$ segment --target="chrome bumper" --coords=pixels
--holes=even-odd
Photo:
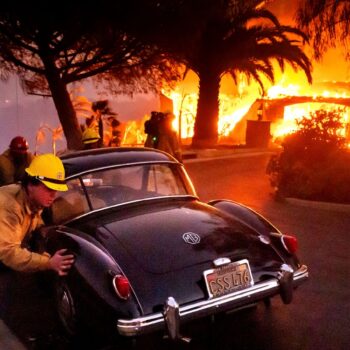
[[[173,316],[181,322],[192,320],[217,313],[230,310],[244,306],[274,295],[280,294],[284,298],[283,294],[286,287],[284,280],[286,279],[282,270],[281,275],[279,279],[274,279],[265,281],[252,286],[246,289],[242,290],[216,298],[178,307],[176,307],[177,316]],[[164,313],[157,313],[146,316],[128,320],[119,319],[117,325],[118,332],[124,336],[134,336],[144,334],[163,329],[169,328],[166,321],[168,317],[166,313],[169,308],[167,304],[164,309]],[[291,284],[289,287],[294,288],[296,287],[308,278],[308,266],[302,265],[299,269],[293,272],[290,280]],[[175,300],[170,297],[173,302]]]

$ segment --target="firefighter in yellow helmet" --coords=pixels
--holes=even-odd
[[[27,248],[22,245],[23,240],[35,230],[43,224],[41,217],[42,210],[51,205],[55,198],[57,191],[65,191],[68,189],[65,183],[65,171],[61,160],[53,154],[44,154],[35,157],[29,166],[26,170],[26,176],[21,184],[11,184],[0,188],[0,261],[5,265],[14,270],[30,272],[35,271],[51,269],[56,271],[60,275],[65,275],[72,262],[73,256],[64,256],[62,251],[57,252],[51,257],[48,253],[41,254],[30,252]]]
[[[89,127],[83,131],[82,138],[82,140],[84,145],[84,149],[88,149],[99,148],[100,146],[100,140],[101,138],[98,132],[95,128]]]
[[[18,272],[35,272],[47,270],[54,270],[58,275],[63,276],[67,274],[74,261],[74,255],[66,254],[66,249],[62,249],[55,252],[52,256],[46,252],[42,253],[32,252],[28,246],[28,241],[34,230],[40,227],[43,223],[41,215],[43,209],[50,206],[55,198],[57,191],[65,191],[68,189],[65,183],[65,172],[62,161],[56,156],[52,154],[44,154],[35,157],[26,170],[26,175],[21,184],[11,184],[6,186],[0,187],[0,284],[4,286],[9,284],[4,276],[8,276],[8,281],[13,283],[14,270]],[[4,304],[0,299],[0,311]]]

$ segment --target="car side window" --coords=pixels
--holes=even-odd
[[[90,210],[85,196],[80,186],[79,180],[72,180],[67,182],[68,191],[64,192],[59,192],[59,194],[54,201],[51,208],[52,218],[53,224],[58,224],[62,223],[87,212]]]
[[[173,195],[184,194],[184,190],[183,185],[179,183],[177,175],[175,177],[171,168],[167,166],[161,165],[152,165],[150,168],[148,178],[147,191],[154,192],[160,195]]]
[[[141,190],[142,188],[142,178],[144,166],[134,166],[130,167],[127,167],[118,169],[119,179],[119,185],[120,185],[131,188],[137,190]]]
[[[144,198],[145,196],[141,189],[142,183],[143,166],[129,166],[131,167],[111,168],[107,169],[82,176],[82,180],[84,185],[93,210],[102,208],[106,206],[110,206]]]

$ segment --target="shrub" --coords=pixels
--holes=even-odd
[[[293,197],[312,200],[327,201],[345,203],[350,203],[350,155],[345,146],[347,141],[343,136],[339,135],[339,130],[344,126],[341,121],[341,117],[342,109],[330,111],[320,110],[313,113],[308,117],[305,117],[298,122],[298,130],[293,133],[286,136],[282,144],[283,148],[280,154],[272,156],[267,168],[271,183],[279,197]]]

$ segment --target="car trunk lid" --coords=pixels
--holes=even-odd
[[[248,259],[253,274],[258,278],[268,271],[275,273],[281,264],[281,260],[272,247],[259,238],[259,234],[251,228],[226,214],[208,205],[195,201],[184,201],[173,203],[154,203],[146,207],[141,206],[130,212],[125,211],[118,217],[118,221],[110,221],[102,219],[104,223],[98,227],[98,239],[109,251],[115,258],[125,274],[129,279],[144,313],[159,311],[167,297],[172,296],[181,304],[209,297],[203,276],[203,272],[214,267],[213,260],[222,257],[226,257],[233,261]]]

